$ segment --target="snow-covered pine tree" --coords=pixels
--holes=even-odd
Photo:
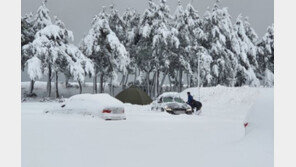
[[[174,29],[176,29],[177,34],[176,34],[179,41],[179,45],[177,49],[175,49],[175,56],[173,53],[169,58],[170,61],[171,59],[170,66],[171,70],[170,71],[170,77],[171,79],[175,79],[174,83],[176,84],[175,86],[177,87],[179,92],[182,90],[183,85],[182,80],[183,82],[183,72],[185,72],[190,75],[192,75],[192,71],[190,67],[189,60],[189,54],[186,49],[190,44],[190,34],[188,25],[186,12],[184,10],[180,0],[178,0],[178,5],[175,11],[173,21],[173,25]]]
[[[34,27],[34,23],[35,19],[33,14],[31,13],[27,14],[25,14],[25,16],[21,18],[21,46],[23,46],[33,41],[34,40],[35,32],[36,34]],[[23,69],[23,63],[22,65],[22,71]]]
[[[139,55],[135,57],[135,60],[138,66],[139,70],[144,72],[145,74],[146,72],[146,82],[145,80],[146,86],[145,90],[150,96],[151,92],[151,89],[150,84],[151,86],[150,79],[150,74],[154,68],[155,60],[152,53],[153,47],[153,36],[152,32],[154,24],[155,17],[155,13],[157,9],[157,8],[156,4],[151,1],[153,0],[149,0],[148,3],[148,7],[145,11],[141,17],[139,25],[139,35],[137,45],[137,55]]]
[[[219,0],[217,0],[212,11],[207,10],[205,14],[204,21],[204,30],[207,36],[206,37],[207,40],[203,44],[204,47],[209,50],[209,54],[212,56],[213,62],[211,65],[212,80],[210,85],[217,85],[219,84],[229,86],[234,86],[236,81],[235,80],[236,75],[237,71],[237,64],[238,66],[237,56],[235,56],[239,54],[239,46],[231,20],[231,18],[228,12],[227,8],[220,8],[218,4],[219,4]]]
[[[114,75],[110,76],[109,74],[118,74],[113,72],[116,71],[116,72],[123,71],[124,75],[126,72],[126,68],[130,60],[123,44],[119,40],[116,35],[109,26],[108,19],[107,15],[104,10],[100,14],[95,17],[92,23],[92,26],[88,33],[84,38],[81,43],[80,47],[83,52],[87,57],[93,61],[95,70],[94,79],[94,93],[97,93],[97,75],[100,74],[100,92],[103,92],[104,81],[108,77],[114,78]]]
[[[60,49],[60,53],[58,57],[55,62],[55,67],[56,67],[55,71],[56,83],[56,96],[59,97],[58,86],[58,72],[59,72],[63,73],[79,83],[79,93],[82,93],[82,86],[81,84],[84,80],[84,75],[87,75],[92,76],[94,72],[93,69],[93,65],[91,60],[85,57],[81,51],[74,45],[70,43],[70,39],[66,39],[61,43]],[[66,29],[65,25],[64,24],[61,20],[56,17],[55,16],[55,20],[54,24],[58,26],[62,29]]]
[[[21,59],[21,67],[22,71],[24,71],[27,64],[30,64],[30,71],[32,67],[31,64],[35,64],[33,63],[37,59],[33,59],[29,62],[27,62],[32,56],[31,57],[31,53],[28,49],[27,51],[23,49],[23,45],[24,46],[30,43],[34,40],[34,37],[36,32],[34,28],[34,23],[35,19],[32,13],[27,14],[21,18]],[[28,94],[32,95],[33,94],[34,84],[35,80],[42,77],[42,73],[38,73],[38,75],[31,75],[34,73],[30,73],[29,76],[31,79],[30,89],[30,93]]]
[[[242,15],[239,15],[234,26],[234,28],[237,34],[237,40],[238,38],[240,52],[238,55],[238,60],[239,64],[238,65],[238,69],[236,77],[236,86],[248,85],[253,86],[258,86],[261,84],[260,83],[256,76],[255,71],[257,67],[256,54],[256,50],[257,48],[247,35],[246,32],[246,28],[243,26],[245,25],[242,19]]]
[[[120,42],[124,45],[125,45],[127,40],[126,35],[126,26],[124,22],[122,17],[120,15],[118,11],[114,6],[113,4],[111,5],[110,6],[110,14],[108,16],[108,20],[110,28],[116,35]]]
[[[246,35],[249,39],[251,43],[250,46],[249,52],[247,52],[248,57],[249,61],[255,72],[256,73],[258,73],[258,68],[257,55],[258,49],[257,44],[259,39],[258,36],[255,31],[251,26],[249,22],[248,17],[245,17],[243,24],[244,24],[245,31]]]
[[[49,11],[46,6],[46,1],[43,1],[41,6],[38,8],[36,16],[31,14],[29,15],[23,19],[22,20],[22,56],[21,60],[22,64],[22,68],[24,71],[25,65],[34,64],[36,64],[36,59],[35,58],[31,61],[27,63],[27,60],[31,59],[34,56],[33,51],[30,44],[34,40],[36,32],[51,24],[51,20],[49,15]],[[39,73],[40,74],[33,76],[34,72],[30,71],[28,71],[31,80],[30,89],[30,94],[32,94],[33,93],[35,80],[40,78],[43,76]],[[34,71],[35,71],[38,66],[36,66]]]
[[[188,79],[190,83],[191,86],[195,85],[200,86],[202,85],[207,86],[211,81],[212,77],[210,71],[210,63],[212,63],[212,59],[209,55],[207,50],[203,47],[203,44],[206,40],[206,34],[204,33],[203,26],[203,20],[199,17],[198,12],[194,8],[190,2],[186,7],[185,13],[186,23],[188,25],[188,29],[190,42],[188,47],[187,48],[189,55],[188,59],[191,66],[192,72],[192,74],[196,74],[196,77],[195,77]],[[194,82],[195,84],[191,83]]]
[[[63,57],[63,60],[59,62],[65,63],[63,64],[65,65],[61,65],[61,72],[66,73],[70,76],[70,78],[78,82],[79,86],[79,92],[81,95],[82,91],[82,81],[83,83],[85,79],[85,75],[87,75],[90,77],[94,75],[94,66],[92,61],[84,55],[83,54],[79,49],[79,48],[72,44],[67,44],[64,51],[68,56]]]
[[[46,1],[43,1],[41,6],[38,8],[36,17],[36,21],[34,22],[35,24],[34,23],[34,28],[38,31],[46,27],[47,26],[52,24],[51,19],[49,14],[49,10],[46,6],[46,2],[48,1],[44,0]]]
[[[167,72],[168,67],[167,63],[168,55],[169,57],[171,51],[170,49],[178,48],[179,46],[179,41],[176,36],[176,31],[170,24],[172,17],[170,14],[170,11],[168,5],[166,4],[166,0],[160,0],[160,1],[156,8],[153,19],[153,24],[151,34],[153,39],[152,42],[152,56],[154,60],[155,64],[153,64],[154,72],[152,87],[154,91],[152,93],[153,97],[157,97],[160,91],[160,81],[159,79],[161,72],[165,78],[165,76]],[[169,48],[169,42],[171,45],[174,48]]]
[[[108,17],[109,25],[111,29],[116,35],[121,43],[125,46],[126,50],[129,51],[131,49],[128,49],[128,42],[129,40],[128,35],[130,35],[131,31],[128,31],[127,28],[129,27],[127,27],[132,18],[131,17],[126,15],[127,14],[131,14],[126,12],[121,17],[117,9],[115,9],[114,5],[111,5],[110,8],[110,13]],[[125,75],[122,71],[122,78],[120,84],[122,85],[122,89],[125,89],[129,78],[130,72],[131,74],[134,70],[135,69],[131,66],[128,66],[127,68],[127,72]],[[112,79],[109,81],[112,82],[116,81],[113,79]],[[130,53],[128,52],[127,51],[129,57],[130,55]],[[126,20],[125,21],[123,17],[125,17]],[[110,87],[111,86],[113,85],[110,83]]]
[[[259,78],[261,82],[262,85],[265,86],[270,87],[274,85],[274,25],[270,26],[269,26],[266,33],[258,44],[258,54],[259,74]]]
[[[131,59],[130,64],[128,67],[128,73],[133,73],[135,77],[134,78],[133,84],[138,84],[142,82],[138,76],[140,75],[139,72],[136,62],[136,58],[134,58],[138,55],[136,54],[137,48],[137,43],[139,39],[139,29],[138,27],[140,19],[140,15],[134,10],[129,8],[127,9],[126,9],[123,15],[122,20],[124,21],[126,36],[126,41],[125,46],[130,58]],[[127,81],[128,77],[127,76],[125,80]],[[126,85],[126,84],[127,83],[123,84]]]
[[[50,24],[40,30],[36,33],[34,41],[29,45],[32,50],[33,55],[37,57],[42,63],[42,70],[47,72],[47,94],[49,98],[51,94],[51,82],[53,74],[51,73],[56,73],[56,84],[57,86],[58,78],[58,73],[60,66],[60,61],[66,56],[68,56],[64,53],[65,47],[65,46],[69,41],[73,40],[73,33],[62,26],[60,25]],[[59,97],[58,91],[58,87],[56,87],[56,97]]]

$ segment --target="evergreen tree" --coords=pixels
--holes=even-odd
[[[35,33],[36,33],[34,29],[34,23],[35,19],[33,14],[31,13],[27,14],[25,14],[25,16],[21,18],[21,46],[23,46],[33,41],[34,39]]]
[[[117,9],[115,9],[114,5],[111,5],[110,8],[110,14],[108,15],[108,19],[110,28],[116,35],[120,42],[125,46],[127,40],[126,37],[126,26],[124,22]]]
[[[178,5],[175,11],[174,15],[173,26],[176,30],[179,43],[178,49],[175,50],[177,57],[174,57],[174,55],[171,56],[172,60],[170,66],[175,71],[171,71],[170,76],[173,79],[175,79],[175,83],[178,88],[178,91],[181,91],[183,86],[182,82],[183,76],[184,75],[182,75],[184,71],[192,75],[192,71],[189,63],[190,63],[190,56],[186,49],[190,44],[192,38],[190,36],[188,20],[188,16],[186,12],[184,10],[182,6],[181,1],[178,1]]]
[[[36,32],[34,28],[34,23],[35,19],[32,13],[28,14],[26,14],[25,17],[22,17],[21,22],[21,67],[22,71],[24,71],[26,66],[28,67],[28,71],[30,71],[29,76],[31,80],[30,88],[30,92],[29,95],[33,95],[34,84],[35,80],[41,78],[42,76],[42,71],[38,70],[39,66],[38,65],[40,64],[37,59],[33,59],[28,62],[28,60],[32,57],[31,54],[32,54],[29,50],[25,51],[24,46],[30,43],[34,40],[34,37]]]
[[[192,83],[195,83],[199,85],[197,86],[204,85],[208,85],[211,81],[212,77],[209,69],[208,68],[212,62],[212,59],[206,49],[204,48],[203,44],[206,40],[206,35],[203,29],[203,20],[199,17],[198,12],[194,8],[190,2],[186,7],[185,13],[186,17],[186,21],[188,26],[189,36],[190,41],[189,46],[187,49],[189,50],[189,60],[191,67],[193,73],[197,74],[196,77],[190,77],[189,81],[192,87],[194,84]]]
[[[145,90],[150,96],[150,84],[150,73],[154,70],[154,66],[156,63],[152,53],[153,47],[153,38],[154,36],[152,31],[153,31],[154,22],[155,18],[155,13],[157,9],[156,3],[155,5],[152,1],[153,0],[149,0],[148,5],[148,9],[146,9],[144,13],[141,17],[139,25],[139,39],[137,43],[137,57],[135,57],[138,68],[142,71],[146,73],[146,86]]]
[[[228,10],[225,8],[220,8],[218,4],[220,0],[218,0],[214,7],[212,11],[206,11],[204,19],[204,29],[206,33],[206,42],[203,43],[204,47],[209,50],[209,53],[212,57],[213,61],[211,65],[212,80],[210,85],[217,85],[219,84],[229,86],[234,86],[236,81],[235,80],[236,75],[237,71],[237,67],[238,63],[236,55],[238,55],[240,51],[239,44],[236,37]]]
[[[247,35],[246,30],[246,28],[241,15],[239,15],[236,21],[234,28],[237,34],[237,38],[239,43],[240,52],[238,55],[238,62],[239,62],[238,66],[238,70],[236,78],[236,86],[248,85],[253,86],[258,86],[260,85],[259,81],[256,76],[255,71],[257,67],[256,54],[256,49],[257,49],[253,42]]]
[[[32,15],[33,14],[28,15],[22,19],[22,49],[21,53],[22,59],[21,57],[22,70],[24,70],[25,66],[26,65],[39,63],[36,62],[37,59],[31,59],[35,61],[30,61],[28,64],[27,61],[33,57],[33,50],[31,49],[29,44],[32,43],[35,38],[35,35],[38,31],[51,24],[51,20],[49,15],[49,11],[46,6],[46,1],[43,1],[41,6],[38,8],[36,16]],[[35,80],[43,76],[41,74],[35,76],[31,74],[34,74],[28,70],[29,75],[31,80],[30,89],[30,94],[34,93],[33,92]]]
[[[109,26],[108,19],[107,15],[104,10],[100,14],[95,17],[92,23],[92,26],[88,33],[84,38],[81,43],[81,49],[85,55],[93,61],[95,70],[94,79],[94,93],[97,93],[97,75],[100,74],[100,92],[103,92],[104,80],[109,77],[114,79],[114,75],[121,70],[125,75],[126,71],[126,68],[130,60],[128,56],[125,48],[123,44],[119,40],[116,35]]]
[[[59,97],[57,83],[58,85],[58,72],[60,68],[63,68],[59,65],[61,65],[60,61],[67,58],[64,58],[67,56],[64,52],[66,46],[69,42],[69,41],[73,40],[73,33],[62,26],[61,25],[50,24],[40,30],[36,33],[34,41],[32,43],[28,44],[30,46],[26,47],[31,50],[34,56],[35,56],[41,61],[42,65],[42,71],[46,71],[48,79],[47,80],[47,94],[49,98],[51,94],[51,82],[53,74],[54,72],[56,76],[56,97]],[[60,23],[56,22],[56,24]]]
[[[64,51],[68,56],[63,57],[63,60],[59,61],[65,65],[63,65],[59,66],[61,67],[60,71],[64,73],[66,73],[74,80],[78,82],[79,86],[79,92],[81,95],[82,91],[82,81],[83,83],[85,79],[85,75],[88,75],[90,78],[93,74],[94,76],[94,69],[93,62],[84,55],[83,54],[79,49],[79,48],[72,44],[67,44]]]
[[[139,39],[139,27],[138,27],[140,19],[140,15],[134,10],[130,9],[126,9],[124,13],[122,18],[125,26],[126,36],[126,42],[125,46],[127,51],[129,54],[131,61],[129,66],[128,67],[128,73],[134,73],[134,79],[133,84],[138,84],[141,82],[142,82],[140,77],[139,79],[140,73],[138,67],[136,63],[137,49],[137,43]],[[126,81],[127,83],[128,77],[126,77]],[[123,77],[122,82],[124,82],[123,79],[124,79]],[[126,85],[126,83],[125,83],[122,85]]]
[[[259,73],[259,78],[263,86],[267,86],[269,87],[274,85],[274,25],[268,27],[267,32],[263,37],[261,41],[258,44],[258,55]]]

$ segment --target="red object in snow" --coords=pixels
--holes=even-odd
[[[245,123],[244,124],[245,129],[248,125],[248,122],[247,122]]]
[[[103,113],[111,113],[111,110],[104,109],[102,112]]]

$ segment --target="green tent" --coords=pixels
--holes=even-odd
[[[115,96],[115,98],[116,98],[124,103],[128,103],[135,104],[143,105],[150,104],[152,101],[152,99],[143,91],[137,87],[136,86],[132,86],[127,89],[124,90]]]

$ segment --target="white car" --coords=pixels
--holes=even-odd
[[[61,105],[57,112],[68,113],[74,113],[86,115],[91,115],[98,116],[106,120],[125,120],[126,116],[124,110],[124,106],[122,102],[114,98],[108,94],[83,94],[75,95],[66,100],[64,104]]]
[[[151,110],[161,111],[165,111],[171,114],[177,115],[178,114],[192,114],[193,112],[191,107],[183,101],[183,100],[177,92],[166,92],[159,96],[156,100],[152,102],[151,106]]]

